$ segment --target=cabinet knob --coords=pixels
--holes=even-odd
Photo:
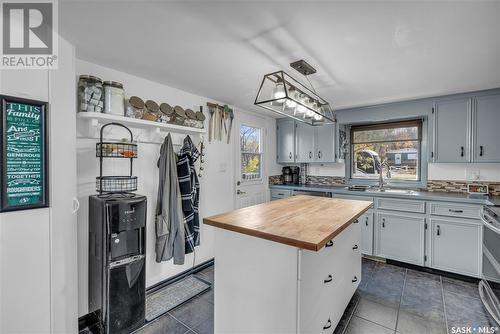
[[[328,275],[327,279],[324,280],[324,282],[325,284],[331,282],[333,279],[332,275]]]
[[[326,247],[332,247],[333,245],[333,241],[331,240],[328,242],[327,243],[325,246]]]
[[[355,281],[356,283],[358,279],[357,276],[354,276],[354,278],[352,280],[353,284]]]
[[[328,318],[327,322],[323,328],[323,330],[329,329],[332,325],[330,318],[329,320]]]

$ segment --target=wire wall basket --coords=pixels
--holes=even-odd
[[[132,144],[133,140],[133,136],[131,130],[123,124],[113,122],[104,125],[100,131],[100,140],[96,145],[96,155],[99,159],[99,175],[96,179],[96,189],[99,195],[110,194],[128,194],[137,191],[137,177],[133,175],[133,160],[138,157],[137,144]],[[113,176],[103,176],[103,166],[104,158],[114,158],[129,159],[130,163],[129,168],[129,175]],[[104,129],[109,126],[121,127],[127,130],[130,136],[130,142],[107,142],[103,141],[103,135]]]

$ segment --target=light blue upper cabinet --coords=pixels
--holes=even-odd
[[[335,162],[335,124],[326,124],[315,128],[316,133],[316,137],[315,139],[316,143],[315,152],[315,162]]]
[[[485,95],[474,98],[473,103],[473,160],[476,162],[500,162],[500,133],[499,129],[500,125],[500,94],[495,95]]]
[[[471,106],[471,98],[457,98],[459,99],[444,100],[436,102],[434,109],[434,136],[433,161],[438,162],[470,162],[470,144],[471,128],[470,124]]]
[[[311,162],[315,162],[315,127],[301,122],[296,122],[296,153],[297,155],[296,162],[304,163]]]
[[[277,119],[277,163],[291,163],[295,162],[295,121],[291,119],[287,118]]]

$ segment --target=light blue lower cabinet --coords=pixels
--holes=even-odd
[[[402,214],[387,213],[378,211],[375,215],[374,236],[374,255],[385,258],[418,265],[424,266],[424,253],[425,217],[406,213]]]
[[[369,209],[365,214],[361,216],[358,220],[361,226],[361,253],[365,255],[373,255],[373,211]]]
[[[466,220],[458,218],[430,218],[430,267],[451,272],[472,276],[480,277],[482,256],[481,252],[482,236],[482,223],[478,220]]]

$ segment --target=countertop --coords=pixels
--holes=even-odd
[[[292,246],[313,251],[318,251],[329,241],[339,234],[354,221],[372,207],[372,203],[368,201],[339,199],[299,195],[253,206],[214,216],[203,219],[204,224]]]
[[[469,204],[492,205],[500,206],[500,196],[480,196],[471,196],[467,194],[442,192],[414,191],[411,193],[398,193],[348,190],[345,185],[269,185],[269,188],[310,191],[330,192],[334,194],[340,194],[356,196],[379,197],[388,197],[435,201],[445,201]]]

